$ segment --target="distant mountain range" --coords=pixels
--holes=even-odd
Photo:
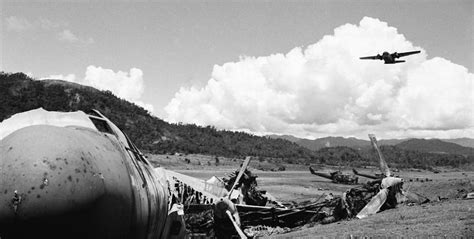
[[[386,139],[378,141],[379,145],[384,145],[397,146],[400,148],[408,150],[432,153],[445,153],[467,155],[474,155],[474,139],[468,138],[460,138],[456,139]],[[371,147],[370,141],[351,137],[347,138],[341,137],[325,137],[312,140],[299,138],[288,135],[269,135],[266,137],[285,139],[307,148],[311,150],[316,151],[326,147],[349,147],[355,149],[359,149]]]
[[[365,140],[358,139],[353,137],[348,138],[338,137],[324,137],[326,138],[322,138],[314,140],[302,139],[298,141],[294,142],[296,143],[312,150],[318,150],[322,148],[329,147],[334,147],[343,146],[350,147],[356,149],[368,146],[370,146],[370,142]]]
[[[412,139],[405,141],[395,145],[403,149],[415,151],[420,151],[434,153],[460,154],[463,155],[474,155],[474,148],[469,147],[465,147],[455,143],[447,142],[443,141],[439,139]]]
[[[474,148],[474,139],[470,138],[457,138],[455,139],[440,139],[443,141],[457,144],[465,147],[469,147]]]

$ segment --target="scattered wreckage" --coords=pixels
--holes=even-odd
[[[285,205],[275,200],[270,200],[266,192],[257,189],[256,177],[245,166],[249,163],[247,159],[240,171],[236,171],[230,174],[230,177],[219,180],[221,189],[231,191],[236,189],[240,192],[232,197],[236,203],[244,231],[248,236],[257,236],[270,235],[274,233],[283,233],[309,223],[318,223],[325,224],[352,218],[364,218],[383,210],[394,208],[399,204],[405,202],[421,204],[429,201],[427,198],[415,193],[403,191],[403,179],[393,176],[385,161],[381,152],[378,148],[375,136],[370,135],[371,140],[379,155],[382,176],[369,176],[373,180],[361,185],[356,186],[337,196],[327,196],[323,195],[318,199],[297,204]],[[212,204],[185,204],[184,208],[187,228],[191,235],[212,236],[213,217],[212,216],[213,208]]]
[[[384,160],[380,157],[384,177],[352,188],[339,196],[327,197],[297,204],[282,204],[267,192],[258,189],[256,178],[247,168],[251,157],[246,158],[240,170],[233,172],[223,179],[214,177],[206,181],[161,168],[153,168],[144,156],[120,129],[98,111],[85,112],[50,112],[38,109],[35,123],[31,114],[11,120],[10,131],[0,130],[1,170],[2,190],[0,197],[0,237],[5,238],[44,235],[50,238],[72,237],[77,238],[119,238],[123,237],[144,238],[152,237],[171,238],[183,238],[185,233],[189,236],[214,236],[214,211],[216,202],[227,196],[236,205],[241,224],[237,225],[229,213],[229,217],[235,227],[235,234],[241,237],[266,235],[285,232],[309,223],[328,223],[356,217],[363,218],[382,210],[393,208],[405,199],[402,188],[403,180],[392,176]],[[51,233],[50,226],[60,226],[61,230]]]
[[[323,198],[324,195],[317,200],[284,206],[280,203],[267,206],[263,206],[241,203],[236,204],[239,213],[242,226],[247,235],[259,236],[268,235],[272,233],[282,233],[309,223],[320,223],[325,224],[356,217],[363,218],[382,210],[393,208],[399,203],[403,201],[402,180],[397,178],[389,177],[384,179],[371,181],[365,184],[352,188],[344,193],[340,196],[328,197]],[[213,205],[208,203],[184,203],[184,211],[187,230],[191,235],[200,236],[213,236]],[[259,192],[257,188],[254,192]],[[192,191],[189,195],[194,195]]]

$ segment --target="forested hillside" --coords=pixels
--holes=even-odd
[[[430,169],[441,166],[460,167],[474,163],[474,158],[472,155],[468,156],[456,154],[446,154],[430,153],[418,151],[405,150],[396,146],[383,145],[380,148],[386,160],[390,167],[403,168],[417,168]],[[365,147],[358,150],[349,147],[340,146],[336,147],[328,147],[317,150],[314,163],[321,163],[333,165],[348,166],[364,166],[366,165],[379,166],[379,159],[378,155],[374,149],[370,147]]]
[[[334,137],[325,137],[323,138],[319,138],[314,140],[302,139],[295,141],[298,144],[312,150],[317,150],[321,149],[325,147],[334,147],[343,146],[352,148],[357,149],[364,147],[370,146],[370,141],[358,139],[351,137],[352,138]]]
[[[387,145],[398,146],[403,149],[410,150],[433,153],[443,153],[467,155],[474,155],[474,139],[467,138],[445,139],[418,139],[414,138],[412,139],[384,139],[378,140],[378,145]],[[314,139],[313,140],[295,137],[286,135],[282,136],[276,135],[268,135],[268,137],[276,139],[277,138],[286,139],[314,151],[327,147],[336,147],[340,146],[349,147],[355,149],[362,149],[366,147],[371,147],[371,144],[369,140],[359,139],[352,137],[347,138],[341,137],[326,137]]]
[[[416,168],[430,169],[434,167],[442,166],[461,167],[465,165],[474,163],[474,155],[447,154],[431,153],[426,152],[409,150],[403,149],[398,146],[388,145],[382,145],[380,148],[389,166],[401,168],[413,167]],[[361,157],[369,159],[369,161],[373,162],[375,161],[378,166],[379,159],[377,154],[374,149],[369,148],[365,148],[360,151]]]
[[[100,111],[116,124],[143,150],[154,153],[198,153],[234,157],[249,155],[278,158],[305,159],[310,159],[315,153],[298,145],[282,139],[270,139],[239,132],[224,131],[218,130],[213,127],[202,127],[194,125],[184,125],[170,124],[156,117],[152,116],[144,109],[134,104],[117,97],[109,91],[101,91],[94,88],[57,80],[34,80],[22,73],[9,74],[1,72],[0,77],[0,122],[16,113],[42,107],[47,110],[54,111],[71,111],[96,109]]]
[[[464,147],[454,143],[447,142],[437,139],[411,139],[398,144],[397,145],[398,147],[403,149],[410,150],[426,152],[434,153],[449,154],[474,155],[474,148]]]

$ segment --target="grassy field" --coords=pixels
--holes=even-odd
[[[370,217],[363,219],[356,219],[324,225],[317,224],[311,226],[307,226],[286,234],[274,235],[275,238],[313,238],[318,237],[341,238],[381,237],[398,238],[424,238],[428,237],[443,238],[474,238],[474,200],[447,200],[445,201],[428,203],[423,205],[411,206],[402,205],[395,209],[384,211]]]
[[[456,198],[464,192],[474,192],[474,172],[451,169],[441,169],[439,173],[414,169],[394,173],[405,180],[404,189],[424,195],[430,199],[431,203],[420,205],[401,205],[395,209],[385,211],[368,218],[360,220],[356,219],[324,225],[317,224],[295,229],[291,232],[273,236],[280,238],[349,237],[416,237],[435,236],[451,238],[455,237],[474,238],[474,200],[463,200]],[[282,165],[269,162],[252,160],[249,167],[252,172],[258,176],[257,180],[259,188],[265,190],[282,202],[297,202],[317,199],[329,193],[340,195],[354,185],[335,184],[326,179],[310,174],[308,166],[284,164],[286,171],[268,171]],[[202,179],[207,179],[213,176],[222,177],[231,172],[238,169],[243,159],[233,159],[219,158],[217,166],[215,158],[211,156],[193,155],[182,156],[178,155],[150,155],[149,159],[157,165],[191,176]],[[363,173],[373,174],[379,171],[375,168],[357,169]],[[318,170],[327,172],[339,169],[334,167],[317,166]],[[341,168],[344,172],[351,173],[351,168]],[[365,178],[359,177],[359,182],[366,182]]]

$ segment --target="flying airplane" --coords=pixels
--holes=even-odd
[[[393,53],[383,52],[382,55],[379,54],[375,56],[360,57],[360,59],[367,60],[384,60],[384,64],[393,64],[406,62],[403,60],[396,60],[397,58],[404,57],[409,55],[416,54],[420,53],[422,51],[411,51],[409,52],[405,52],[399,53],[395,52]]]
[[[173,201],[166,178],[166,171],[156,171],[145,157],[120,129],[98,111],[85,112],[52,112],[39,109],[15,115],[3,122],[0,126],[0,239],[15,238],[184,238],[185,229],[182,213]]]

